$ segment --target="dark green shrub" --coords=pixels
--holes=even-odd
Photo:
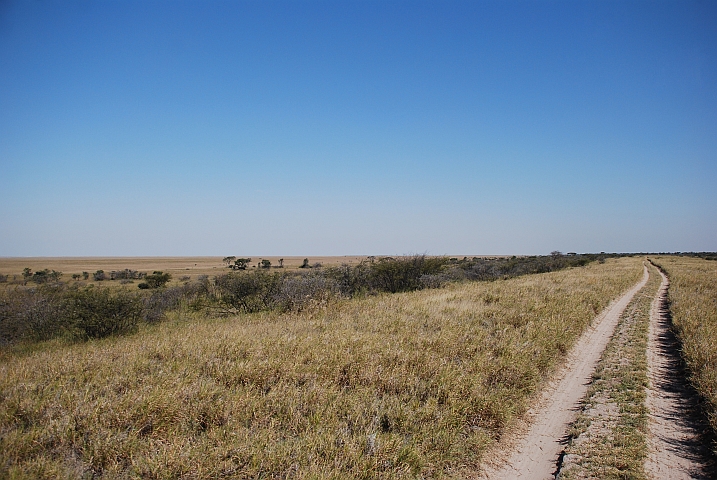
[[[235,270],[246,270],[247,266],[251,262],[251,258],[236,258],[234,261],[234,265],[233,265],[229,267]]]
[[[381,258],[370,267],[370,285],[376,290],[394,293],[398,292],[415,290],[421,288],[421,277],[425,275],[434,275],[440,273],[449,261],[443,257],[428,257],[424,255],[414,255],[400,258],[385,257]]]
[[[145,276],[145,283],[147,287],[140,286],[140,288],[149,288],[153,289],[160,288],[167,284],[171,278],[171,275],[168,273],[164,273],[160,271],[154,271],[153,274]]]
[[[115,290],[108,288],[91,287],[69,290],[65,298],[65,309],[67,328],[73,337],[83,339],[100,338],[134,331],[142,317],[143,307],[141,299],[138,295],[122,290]]]

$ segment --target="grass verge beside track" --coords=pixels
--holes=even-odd
[[[704,406],[714,438],[717,433],[717,261],[689,257],[664,256],[653,259],[663,269],[670,279],[669,300],[673,323],[682,346],[682,356],[690,373],[690,380],[704,402]],[[717,444],[713,443],[712,448],[713,455],[717,456]]]
[[[269,312],[212,320],[179,320],[142,328],[138,334],[65,346],[47,344],[27,353],[4,355],[0,370],[0,476],[33,478],[122,477],[165,478],[187,477],[286,478],[400,478],[461,476],[480,465],[482,454],[528,406],[531,398],[598,312],[642,277],[642,263],[640,258],[621,258],[573,269],[492,282],[456,283],[439,289],[338,301],[321,308],[290,314]]]
[[[583,402],[582,410],[568,432],[569,441],[559,478],[565,480],[584,478],[619,479],[645,479],[644,464],[647,453],[647,411],[645,406],[646,390],[648,384],[646,351],[650,318],[650,307],[660,285],[661,278],[656,268],[650,265],[650,279],[626,309],[606,350],[593,376],[593,381]]]

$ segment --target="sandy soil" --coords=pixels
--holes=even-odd
[[[679,357],[679,345],[671,329],[671,320],[666,303],[669,280],[661,271],[662,281],[659,292],[652,304],[650,315],[650,327],[647,353],[649,385],[646,402],[649,412],[648,435],[648,444],[649,452],[645,467],[648,477],[656,479],[702,479],[713,478],[707,466],[708,451],[703,447],[708,443],[706,439],[700,437],[700,431],[705,431],[696,406],[696,394],[690,387],[686,380],[686,376]]]
[[[527,434],[518,440],[510,455],[502,465],[487,469],[484,473],[484,477],[495,479],[553,479],[563,447],[563,440],[568,426],[574,419],[581,400],[585,395],[594,370],[603,352],[613,333],[621,315],[636,293],[648,282],[648,270],[645,266],[643,279],[601,313],[595,320],[592,327],[584,334],[569,354],[566,366],[558,372],[549,386],[545,390],[537,405],[529,414]],[[499,458],[492,463],[499,463]]]

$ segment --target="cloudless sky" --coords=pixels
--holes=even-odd
[[[717,5],[709,1],[325,1],[0,1],[0,256],[219,255],[546,254],[553,250],[584,252],[717,251]]]

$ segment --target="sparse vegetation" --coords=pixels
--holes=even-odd
[[[145,282],[138,285],[139,288],[144,289],[155,289],[163,287],[170,281],[171,277],[170,273],[164,273],[160,271],[155,271],[150,275],[146,275],[144,278]]]
[[[656,267],[650,266],[650,278],[646,286],[638,293],[622,315],[620,322],[593,375],[593,379],[577,419],[569,429],[569,443],[559,479],[564,480],[583,478],[620,479],[645,479],[644,464],[647,454],[647,410],[645,404],[645,389],[648,385],[646,354],[651,303],[657,292],[661,279]]]
[[[251,262],[251,258],[244,258],[226,257],[233,259],[234,263],[234,264],[229,267],[233,269],[236,270],[246,270],[247,266]]]
[[[265,267],[247,272],[235,272],[210,279],[201,275],[196,283],[189,283],[189,277],[183,276],[187,288],[172,290],[171,297],[185,293],[190,297],[180,300],[147,302],[140,296],[138,301],[150,309],[140,317],[155,322],[164,316],[163,306],[174,308],[181,304],[191,305],[195,310],[203,310],[212,314],[229,315],[275,309],[282,311],[301,311],[313,305],[321,305],[333,298],[362,296],[384,292],[393,293],[428,288],[438,288],[450,282],[464,280],[494,280],[539,271],[543,272],[587,263],[591,258],[587,256],[578,256],[567,261],[555,253],[549,257],[524,257],[481,259],[430,257],[423,255],[372,258],[357,265],[320,268],[318,264],[306,272],[286,271],[268,273],[270,263],[267,259],[259,264]],[[57,299],[71,291],[64,285],[59,285],[60,272],[45,269],[34,273],[27,267],[23,273],[24,282],[58,285],[50,296],[47,289],[36,289],[25,292],[5,289],[3,296],[17,298],[6,303],[16,305],[11,316],[0,322],[19,323],[28,319],[26,327],[5,329],[16,333],[5,335],[4,342],[47,338],[50,331],[57,335],[67,333],[61,328],[53,330],[43,327],[41,334],[36,333],[37,322],[28,320],[42,311],[56,318],[56,323],[66,322],[67,313],[57,306],[67,300]],[[108,275],[101,269],[92,274],[96,282],[119,279],[121,285],[131,284],[137,277],[145,280],[137,286],[142,290],[153,290],[163,288],[171,281],[171,274],[155,271],[150,275],[132,269],[114,270]],[[224,257],[225,263],[233,259],[237,271],[246,266],[251,258]],[[134,329],[120,328],[114,332],[130,332]],[[27,313],[20,312],[27,307]],[[40,311],[38,305],[44,305]]]
[[[682,354],[690,376],[690,381],[702,398],[706,416],[712,428],[713,438],[717,438],[717,263],[708,259],[715,254],[696,254],[680,256],[665,256],[654,258],[655,263],[664,269],[670,280],[669,297],[670,309],[676,333],[682,345]],[[712,450],[717,457],[717,444],[712,444]]]
[[[1,476],[43,478],[94,476],[100,478],[134,477],[253,478],[373,478],[460,477],[476,468],[483,453],[528,406],[528,401],[596,313],[641,277],[640,260],[625,258],[582,268],[493,282],[453,282],[440,289],[332,300],[316,306],[245,314],[207,321],[181,309],[168,321],[139,328],[142,334],[73,344],[42,343],[29,350],[5,350],[0,366],[0,428]],[[261,278],[269,282],[284,275],[258,270],[258,274],[235,272],[224,278],[229,282]],[[204,279],[205,290],[191,293],[202,299],[223,282]],[[330,279],[325,270],[301,278],[313,283]],[[364,275],[347,268],[350,278]],[[360,270],[370,279],[370,268]]]

